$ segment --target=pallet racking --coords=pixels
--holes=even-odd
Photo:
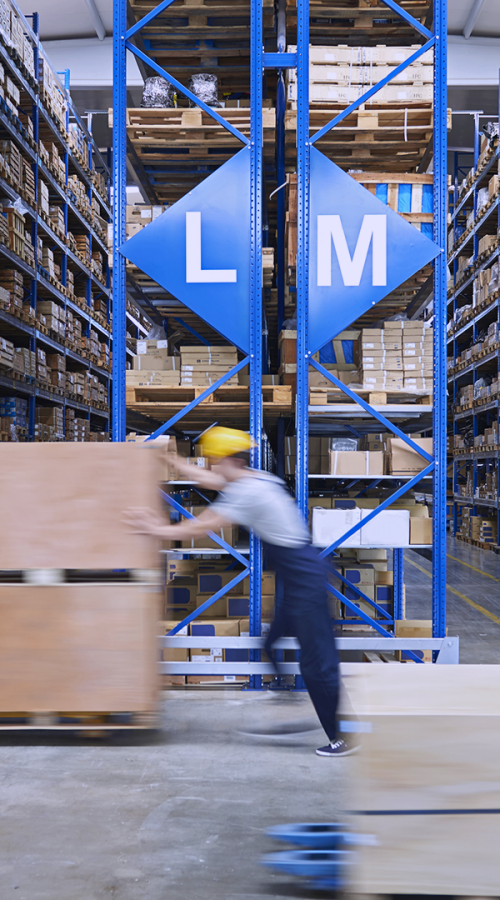
[[[499,351],[498,280],[500,208],[499,203],[499,158],[498,135],[489,138],[480,132],[481,119],[497,119],[471,113],[474,117],[474,151],[472,168],[456,167],[455,182],[450,204],[451,226],[448,232],[448,259],[451,277],[448,286],[448,376],[451,426],[449,456],[452,472],[453,528],[456,536],[486,549],[498,551],[499,498],[498,489],[498,365]],[[471,515],[476,525],[471,528]],[[459,182],[459,172],[465,177]]]
[[[259,355],[262,351],[262,320],[263,311],[269,314],[269,321],[281,328],[286,310],[290,309],[296,297],[297,323],[296,401],[295,420],[279,414],[272,437],[277,450],[277,472],[283,474],[285,429],[290,426],[297,436],[297,466],[295,478],[291,479],[301,511],[307,517],[309,490],[317,479],[322,479],[322,489],[331,494],[332,478],[308,472],[308,435],[345,433],[345,425],[359,436],[382,428],[398,435],[409,444],[413,444],[407,433],[434,431],[434,456],[419,475],[410,479],[399,478],[379,478],[368,484],[367,479],[355,479],[361,494],[378,483],[391,484],[397,489],[391,498],[386,494],[380,507],[370,513],[370,519],[418,485],[422,478],[432,478],[433,487],[432,500],[434,510],[433,527],[433,575],[432,608],[433,638],[428,638],[426,647],[434,651],[441,646],[446,634],[446,606],[445,602],[446,566],[445,542],[446,538],[446,425],[445,307],[446,279],[445,260],[442,253],[434,265],[434,272],[428,267],[408,284],[394,292],[385,307],[382,300],[378,314],[379,318],[394,311],[395,305],[418,315],[433,293],[434,301],[434,356],[435,364],[433,388],[434,405],[410,402],[391,406],[385,396],[378,405],[374,397],[368,402],[333,377],[316,359],[312,359],[307,347],[308,311],[307,287],[308,273],[308,231],[309,165],[310,145],[325,136],[325,146],[319,145],[329,157],[335,159],[339,146],[346,155],[340,162],[347,166],[349,161],[358,161],[357,150],[353,156],[347,146],[353,142],[341,137],[339,143],[335,138],[338,127],[345,129],[357,127],[358,108],[363,101],[369,101],[390,79],[390,74],[347,108],[336,109],[332,106],[321,112],[318,128],[311,141],[311,132],[319,112],[309,107],[309,41],[320,42],[320,35],[326,35],[317,25],[314,18],[319,9],[322,17],[327,11],[327,4],[316,4],[310,8],[308,0],[298,0],[296,11],[287,21],[286,14],[291,12],[291,5],[278,2],[276,13],[276,40],[278,52],[269,52],[269,44],[263,46],[263,32],[262,5],[252,1],[245,5],[246,14],[250,13],[250,142],[254,166],[251,183],[252,222],[251,270],[255,279],[252,283],[251,326],[252,341],[250,398],[246,413],[250,418],[250,429],[260,448],[266,437],[263,420],[262,391],[260,372],[267,370],[259,364]],[[432,182],[433,198],[433,236],[439,246],[444,247],[446,236],[446,132],[448,117],[446,106],[446,1],[397,3],[392,0],[381,0],[380,5],[360,8],[358,4],[344,3],[340,18],[358,20],[366,11],[371,24],[354,32],[356,37],[380,43],[382,33],[373,19],[386,12],[384,38],[389,46],[403,42],[409,45],[412,39],[421,41],[410,62],[429,50],[434,50],[433,120],[429,114],[429,105],[422,111],[420,120],[411,118],[412,112],[397,111],[385,122],[381,108],[375,110],[383,128],[389,131],[389,147],[409,143],[412,156],[403,163],[391,165],[392,175],[387,175],[387,181],[396,183],[406,166],[419,167],[414,181],[425,171],[434,154]],[[127,29],[124,3],[116,0],[114,28],[115,40],[115,78],[113,120],[115,130],[114,161],[114,188],[117,201],[117,215],[115,221],[115,290],[117,298],[124,296],[125,274],[125,261],[116,251],[125,238],[125,177],[127,126],[124,79],[126,49],[133,53],[137,59],[155,73],[163,76],[203,111],[189,110],[200,127],[217,132],[217,126],[225,128],[229,135],[224,140],[227,146],[234,132],[231,117],[207,107],[188,92],[179,80],[179,69],[174,76],[170,63],[182,58],[178,46],[162,47],[163,61],[169,59],[165,69],[159,63],[160,33],[159,18],[153,30],[153,20],[171,10],[174,0],[167,0],[157,5],[151,2],[141,5],[140,10],[144,15]],[[272,210],[272,217],[276,216],[277,286],[266,299],[262,310],[260,285],[262,232],[259,221],[265,197],[263,190],[263,165],[266,155],[266,140],[262,141],[262,124],[267,110],[263,106],[261,87],[266,70],[277,71],[276,85],[270,91],[276,90],[276,160],[274,172],[266,184],[266,194],[269,184],[277,183],[277,207]],[[217,391],[222,401],[224,378],[202,392],[183,408],[177,408],[172,394],[170,407],[161,404],[161,389],[135,390],[133,401],[135,410],[144,414],[148,404],[150,413],[158,417],[174,413],[166,422],[155,430],[153,436],[184,427],[181,423],[190,422],[192,430],[201,430],[214,417],[212,410],[201,404],[216,394],[212,409],[221,409],[223,402],[217,402]],[[286,284],[285,245],[285,194],[283,190],[286,171],[294,164],[291,154],[292,143],[297,145],[297,284]],[[240,645],[256,651],[261,624],[260,609],[260,554],[257,542],[252,539],[249,549],[250,591],[250,621],[248,642]],[[337,389],[347,395],[345,404],[331,404],[327,401],[322,407],[310,403],[308,377],[310,367],[318,370],[332,383],[331,394]],[[123,440],[125,435],[125,418],[123,399],[125,388],[124,355],[115,353],[115,423],[122,422],[114,433],[115,439]],[[178,184],[168,185],[169,180],[174,183],[181,169],[167,168],[167,163],[158,159],[147,163],[143,160],[143,171],[147,170],[156,190],[159,184],[158,175],[163,175],[164,191],[172,190],[171,198],[178,196]],[[401,548],[394,548],[394,614],[385,624],[391,628],[395,619],[403,617],[403,552]],[[175,638],[176,634],[195,619],[199,613],[195,612],[188,615],[172,629],[171,636],[163,638],[165,647],[199,646],[192,635]],[[381,637],[373,638],[359,638],[364,647],[364,641],[387,642],[388,648],[395,639],[392,630],[387,630],[374,616],[362,613],[360,619],[361,623],[368,624]],[[286,110],[284,73],[289,69],[297,68],[296,109]],[[268,667],[251,655],[249,662],[241,664],[250,675],[250,687],[257,688],[261,687],[261,677],[268,672]],[[199,182],[209,170],[202,172],[193,157],[194,166],[182,168],[184,190]],[[325,42],[332,44],[340,43],[340,33],[345,36],[344,24],[339,29],[338,22],[321,20],[328,26]],[[190,482],[177,482],[179,494],[177,498],[165,493],[165,500],[181,515],[186,515],[179,501],[183,490],[190,490]],[[223,540],[216,539],[220,549],[246,567],[246,552],[235,550]],[[123,324],[118,317],[123,315],[123,304],[116,307],[114,336],[117,348]],[[169,672],[181,674],[194,673],[192,663],[169,664]],[[202,342],[207,343],[202,324],[191,318],[188,322],[190,332],[195,327]],[[145,27],[156,37],[148,46],[141,42],[140,34]],[[166,110],[165,120],[169,122],[177,116],[177,129],[182,123],[182,115],[179,123],[179,112]],[[223,663],[213,663],[213,674],[223,674],[230,669]],[[372,310],[356,326],[374,322],[378,310]],[[373,148],[362,145],[358,156],[366,162]],[[370,160],[369,172],[381,167],[379,153]],[[135,154],[143,139],[137,131],[130,131],[129,137],[136,141]],[[229,586],[225,586],[211,598],[214,603],[227,592],[239,576]],[[408,141],[408,135],[413,128],[418,129],[419,137],[417,141]],[[419,221],[429,224],[429,213],[423,212]],[[241,360],[231,374],[250,361],[246,358]],[[355,638],[345,638],[349,647],[357,646]],[[214,72],[221,73],[220,59],[213,67]],[[155,394],[159,398],[154,410],[150,402]],[[189,18],[186,34],[194,32]],[[261,466],[258,449],[254,465]],[[208,116],[217,123],[216,127],[208,125]],[[298,671],[296,663],[290,663],[294,675]],[[227,28],[224,40],[229,40],[231,28]],[[276,350],[271,346],[271,359],[275,360]],[[287,144],[287,131],[294,140]],[[242,134],[239,139],[244,143],[249,139]],[[334,595],[344,600],[344,596],[333,590]],[[350,36],[350,44],[361,42]],[[358,590],[358,596],[371,602]],[[210,19],[202,27],[210,28]],[[171,33],[167,31],[169,42],[173,40]],[[189,149],[186,136],[184,150]],[[396,22],[402,23],[402,28],[398,30]],[[136,123],[131,123],[127,128],[136,127]],[[336,548],[330,547],[326,552],[330,553]],[[402,63],[397,72],[406,67]],[[183,122],[189,125],[189,116]],[[153,165],[157,165],[153,176]],[[141,146],[147,146],[147,139]],[[169,306],[166,298],[165,309]]]
[[[50,65],[38,37],[38,14],[33,14],[31,25],[13,1],[6,11],[0,31],[0,62],[6,83],[0,101],[0,139],[3,145],[0,172],[0,194],[5,224],[0,251],[0,280],[11,296],[3,292],[0,313],[0,333],[20,365],[3,365],[0,371],[1,395],[10,398],[6,408],[28,408],[26,423],[5,431],[2,437],[22,440],[71,439],[69,422],[75,417],[81,421],[81,434],[87,436],[91,430],[105,439],[109,431],[109,395],[112,317],[110,277],[107,262],[107,230],[111,215],[109,195],[109,170],[71,100],[68,70],[61,81]],[[44,420],[60,423],[45,430],[35,427]],[[45,365],[47,354],[52,357],[52,368]]]

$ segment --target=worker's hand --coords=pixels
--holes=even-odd
[[[124,522],[134,533],[141,534],[149,534],[149,535],[168,539],[172,536],[169,532],[173,531],[174,526],[167,525],[163,519],[150,509],[146,508],[130,508],[124,512]]]

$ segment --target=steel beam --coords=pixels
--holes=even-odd
[[[263,314],[262,227],[263,141],[263,21],[262,4],[257,0],[251,0],[251,31],[250,90],[251,102],[250,151],[251,155],[250,174],[250,433],[255,445],[251,450],[251,466],[255,469],[262,469],[262,379],[263,363],[262,346]],[[261,633],[261,586],[262,554],[260,541],[255,532],[250,532],[250,574],[249,627],[250,635],[258,637]],[[249,687],[255,691],[262,687],[261,675],[251,676]],[[260,653],[252,651],[250,658],[252,662],[260,661]]]
[[[433,433],[435,467],[433,485],[433,561],[432,605],[433,637],[444,637],[446,633],[446,541],[447,435],[447,264],[446,256],[447,236],[447,0],[434,0],[435,55],[434,60],[434,136],[433,194],[434,204],[434,241],[443,250],[434,263],[434,330]]]
[[[126,367],[126,288],[125,259],[117,249],[125,242],[126,236],[126,57],[125,41],[126,21],[126,0],[114,0],[113,13],[113,217],[113,310],[112,423],[112,436],[114,441],[124,441],[126,433],[125,375]]]

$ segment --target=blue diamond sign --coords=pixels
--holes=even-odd
[[[437,245],[368,191],[316,149],[311,147],[310,200],[309,283],[308,350],[312,355],[369,309],[438,255],[441,251]]]
[[[250,334],[250,151],[246,146],[204,181],[166,211],[153,222],[119,248],[122,254],[244,352],[249,353]]]

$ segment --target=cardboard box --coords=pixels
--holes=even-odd
[[[371,547],[404,547],[409,545],[410,514],[408,510],[383,510],[367,523],[362,525],[360,540],[360,544]],[[362,519],[370,513],[366,510],[361,510]]]
[[[167,349],[153,351],[149,351],[144,354],[140,354],[133,357],[133,369],[137,371],[142,371],[146,370],[153,371],[180,371],[180,364],[179,357],[169,356]]]
[[[210,636],[239,636],[239,620],[215,619],[200,622],[193,621],[190,627],[192,637],[207,637],[207,649],[192,648],[191,653],[191,661],[199,662],[201,673],[204,665],[209,662],[248,662],[248,650],[225,650],[221,648],[214,648],[209,646]],[[246,682],[247,676],[243,675],[200,675],[187,676],[187,684]]]
[[[426,468],[429,463],[409,446],[406,442],[398,438],[390,438],[389,443],[388,454],[389,474],[402,475],[409,475],[416,474]],[[414,439],[414,443],[431,455],[433,454],[433,440],[430,438],[418,439]]]
[[[312,543],[317,546],[328,547],[340,538],[355,525],[361,522],[361,509],[332,509],[314,508],[312,512]],[[360,528],[354,534],[341,544],[342,547],[359,547],[361,543],[360,534]]]
[[[419,638],[432,637],[432,620],[412,620],[407,619],[403,620],[396,620],[394,624],[395,637]],[[427,650],[423,651],[421,650],[412,652],[425,662],[432,663],[432,650]],[[402,661],[411,661],[409,655],[404,651],[396,651],[396,658]]]
[[[433,522],[432,518],[416,517],[411,516],[410,521],[410,544],[419,544],[430,545],[432,544]]]
[[[204,618],[225,617],[227,613],[227,596],[225,595],[210,605],[205,611],[200,613],[200,618]],[[195,608],[199,608],[201,606],[214,595],[213,591],[203,593],[196,593],[195,598]]]
[[[330,466],[330,474],[337,475],[344,475],[375,476],[384,474],[384,453],[375,451],[343,451],[329,450]]]

